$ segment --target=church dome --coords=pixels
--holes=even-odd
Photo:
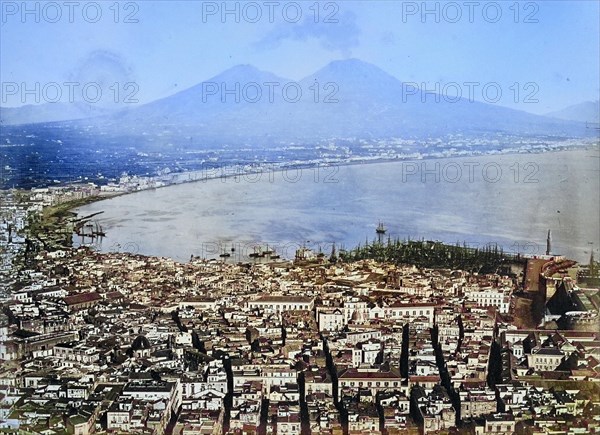
[[[131,347],[133,351],[143,350],[150,349],[151,345],[149,341],[145,336],[141,335],[139,335],[133,342]]]

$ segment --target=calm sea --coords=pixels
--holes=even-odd
[[[508,251],[535,254],[545,254],[547,231],[552,231],[552,252],[587,262],[593,248],[597,259],[600,245],[600,212],[599,208],[600,158],[597,149],[549,153],[471,157],[356,165],[262,173],[190,183],[136,193],[98,202],[78,209],[81,216],[103,211],[96,219],[108,235],[95,244],[99,251],[135,252],[187,261],[191,256],[216,257],[225,252],[231,254],[230,261],[245,260],[248,254],[259,250],[274,249],[283,258],[293,257],[296,249],[303,246],[329,254],[333,244],[347,249],[377,237],[375,230],[380,220],[388,230],[383,237],[437,240],[471,245],[498,244]]]

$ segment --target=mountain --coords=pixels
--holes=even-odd
[[[35,105],[26,105],[16,108],[0,107],[0,125],[15,125],[54,122],[59,121],[83,119],[99,116],[106,115],[109,111],[91,104],[75,103],[58,103],[47,103]]]
[[[125,110],[100,118],[68,122],[65,128],[82,131],[91,136],[107,135],[120,140],[126,138],[159,146],[184,142],[225,144],[238,143],[258,145],[297,142],[312,142],[333,137],[342,138],[371,139],[395,137],[428,137],[454,133],[477,135],[492,133],[523,135],[585,136],[590,134],[581,123],[536,115],[491,104],[472,101],[462,98],[456,100],[422,91],[402,82],[374,65],[355,59],[346,59],[332,62],[298,82],[283,78],[248,65],[238,65],[193,87],[145,105],[129,107]]]
[[[255,140],[263,136],[265,142],[273,142],[273,124],[281,121],[281,89],[270,91],[269,86],[279,87],[292,81],[258,69],[250,65],[238,65],[194,86],[162,99],[137,107],[132,107],[104,118],[97,130],[118,136],[137,137],[144,136],[150,141],[154,141],[152,137],[160,136],[163,142],[172,143],[181,142],[181,138],[198,138],[204,142],[219,141],[244,142],[248,138]]]
[[[547,113],[546,116],[566,120],[592,123],[599,124],[600,122],[600,101],[589,101],[569,106],[560,110]]]
[[[576,137],[596,137],[597,131],[583,123],[535,115],[499,106],[462,99],[452,100],[414,88],[373,65],[352,58],[331,63],[297,82],[245,65],[238,65],[188,89],[144,105],[130,105],[124,110],[87,118],[13,126],[3,125],[0,134],[1,151],[0,184],[30,187],[75,179],[85,179],[103,182],[108,178],[116,179],[125,171],[139,175],[152,174],[159,168],[168,168],[175,171],[202,168],[207,164],[218,164],[315,160],[325,158],[371,157],[381,152],[372,149],[374,142],[391,138],[417,139],[414,143],[389,149],[390,154],[401,148],[401,153],[426,153],[450,151],[454,146],[445,139],[454,134],[458,146],[465,150],[496,151],[523,143],[544,146],[546,142]],[[81,118],[89,113],[70,114],[55,103],[51,119],[68,116]],[[32,122],[38,116],[11,118],[13,123]],[[343,147],[328,147],[330,140]]]
[[[351,132],[357,135],[393,136],[431,134],[501,132],[512,134],[578,134],[583,128],[568,123],[493,104],[472,101],[466,98],[455,99],[420,90],[408,83],[404,83],[375,66],[356,59],[332,62],[322,69],[303,80],[304,83],[317,82],[323,83],[328,82],[336,83],[339,88],[337,95],[339,103],[330,105],[329,110],[325,110],[326,105],[318,105],[319,118],[339,128],[338,135],[344,132]]]
[[[117,118],[126,119],[133,117],[140,120],[144,120],[156,118],[176,123],[196,121],[202,123],[208,117],[225,116],[229,113],[237,113],[242,114],[249,107],[254,109],[265,104],[268,100],[267,95],[263,95],[266,90],[262,83],[283,83],[291,81],[270,73],[262,71],[250,65],[237,65],[199,84],[170,96],[118,114]],[[260,89],[261,94],[256,103],[252,102],[260,95],[255,91]],[[262,86],[254,86],[255,83]]]
[[[198,137],[208,141],[245,142],[252,143],[310,141],[334,137],[374,138],[441,135],[451,133],[478,134],[496,132],[517,134],[586,135],[585,126],[566,121],[536,115],[503,107],[497,104],[488,104],[461,98],[456,101],[416,89],[373,65],[357,59],[346,59],[332,62],[296,83],[246,65],[236,66],[198,85],[168,97],[114,116],[115,125],[134,134],[151,134],[149,123],[171,139],[181,135]],[[252,90],[255,84],[262,90],[262,97],[255,102],[244,90]],[[270,95],[266,83],[275,83],[274,92]],[[218,94],[212,95],[216,87]]]

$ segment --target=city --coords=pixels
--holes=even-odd
[[[542,433],[546,430],[588,433],[598,429],[598,383],[600,367],[598,264],[592,257],[587,267],[551,254],[517,259],[503,268],[507,275],[446,269],[432,269],[370,260],[344,261],[335,254],[299,251],[293,260],[229,264],[220,259],[192,258],[188,263],[128,253],[100,254],[87,247],[35,249],[24,255],[27,220],[50,204],[84,196],[81,188],[65,187],[53,195],[21,192],[10,207],[3,206],[0,240],[4,255],[3,309],[0,320],[1,399],[0,418],[5,431],[23,433],[291,434],[312,433]]]
[[[597,0],[528,1],[364,0],[343,1],[143,0],[88,1],[0,0],[0,435],[600,435],[600,4]]]

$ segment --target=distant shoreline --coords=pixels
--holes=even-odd
[[[588,162],[588,166],[600,157],[598,147],[571,147],[566,149],[538,152],[494,154],[483,154],[463,156],[454,156],[417,159],[381,159],[364,162],[347,162],[338,165],[339,173],[330,171],[316,172],[315,166],[294,166],[291,173],[285,174],[285,169],[275,170],[262,168],[262,175],[259,170],[254,172],[255,176],[250,172],[234,174],[230,171],[223,170],[223,176],[213,176],[221,171],[210,170],[209,175],[214,175],[209,178],[201,178],[160,187],[169,187],[178,184],[189,184],[193,181],[206,183],[207,187],[191,186],[182,189],[188,192],[190,188],[193,192],[210,191],[215,188],[219,189],[220,195],[228,195],[228,191],[233,195],[238,189],[251,190],[255,187],[251,184],[265,184],[291,182],[297,181],[301,178],[307,183],[311,182],[314,175],[316,183],[324,184],[324,176],[334,174],[334,179],[330,179],[332,183],[344,182],[353,177],[354,169],[343,170],[344,166],[359,168],[363,167],[365,171],[375,174],[381,171],[399,181],[402,168],[402,174],[408,174],[411,168],[421,168],[417,174],[407,177],[418,184],[424,171],[432,171],[435,160],[442,163],[436,163],[437,167],[445,167],[445,163],[449,163],[449,166],[463,168],[463,180],[467,183],[467,176],[466,167],[470,167],[485,168],[489,162],[494,166],[501,166],[504,170],[504,178],[508,177],[507,182],[512,182],[514,173],[511,165],[519,160],[521,169],[526,162],[544,162],[552,164],[556,168],[560,167],[561,162]],[[145,203],[152,204],[153,209],[159,209],[168,215],[168,209],[164,209],[160,199],[154,200],[155,194],[150,192],[149,196],[126,199],[117,203],[123,205],[132,202],[141,204]],[[161,198],[167,198],[173,195],[177,196],[179,191],[162,192],[155,195]],[[104,210],[108,211],[112,210],[111,204],[91,207],[92,211]],[[469,233],[471,238],[476,238],[482,233],[473,229],[473,233]],[[97,198],[94,202],[99,202],[116,196],[116,195]],[[380,168],[367,166],[363,163],[381,164]],[[107,232],[109,238],[118,237],[117,233],[112,234],[109,228]],[[123,195],[127,194],[148,191],[145,189],[122,193]],[[240,207],[244,207],[244,200],[242,196],[238,199]],[[221,183],[211,184],[207,182],[221,178]],[[411,161],[411,166],[403,167],[396,163],[407,163]],[[528,189],[534,193],[537,188],[534,184]],[[114,218],[119,219],[122,214],[113,212]],[[418,233],[409,232],[409,236],[418,237]],[[144,236],[136,243],[145,244]],[[235,203],[231,203],[229,208],[235,211]],[[146,243],[152,243],[153,237],[149,237]],[[254,236],[257,241],[261,238],[260,234]],[[353,247],[354,243],[345,243],[349,247]],[[172,257],[177,254],[171,252],[167,255]],[[235,183],[233,177],[241,177]],[[521,172],[521,181],[526,173]],[[421,164],[426,165],[427,169],[422,169]],[[225,186],[226,179],[231,186]],[[80,213],[79,207],[75,207],[77,213]],[[308,173],[301,173],[304,168]],[[264,233],[262,237],[266,237],[268,233]],[[236,241],[239,235],[234,235]],[[449,241],[443,238],[438,240]],[[597,168],[597,163],[592,165]],[[248,178],[242,178],[248,174]],[[378,216],[374,216],[375,222]],[[476,175],[479,179],[481,174]],[[326,185],[322,188],[328,189]],[[247,242],[256,244],[257,242]],[[158,188],[149,190],[157,190]]]
[[[432,160],[451,160],[486,157],[499,157],[519,155],[537,155],[553,153],[597,151],[596,152],[600,153],[600,143],[595,145],[590,145],[583,147],[572,147],[565,149],[557,149],[529,152],[491,153],[472,154],[466,155],[436,156],[427,156],[420,158],[382,158],[359,161],[350,161],[328,164],[300,164],[292,166],[283,167],[265,172],[262,170],[248,171],[232,174],[228,174],[225,166],[214,168],[210,168],[216,171],[223,171],[222,175],[206,178],[202,178],[191,180],[186,180],[149,188],[122,192],[118,192],[108,195],[98,195],[96,200],[92,200],[86,205],[111,199],[116,197],[154,190],[167,188],[185,184],[198,183],[205,183],[216,180],[220,180],[259,174],[279,174],[289,170],[308,170],[320,168],[343,167],[355,166],[409,162],[418,162]],[[203,170],[193,170],[174,174],[177,176],[185,176],[185,174],[191,174],[200,172]],[[74,210],[82,206],[75,206],[68,211],[77,212]]]

